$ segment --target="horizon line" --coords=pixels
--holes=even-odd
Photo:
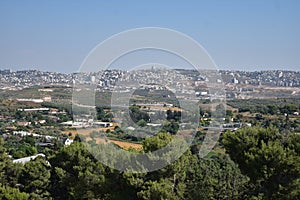
[[[17,69],[11,68],[0,68],[0,71],[10,70],[12,72],[31,71],[49,72],[54,73],[67,74],[71,74],[83,72],[83,71],[64,72],[60,71],[53,71],[44,69],[34,68],[27,68],[26,67]],[[256,69],[252,70],[248,69],[237,69],[223,68],[222,67],[215,69],[218,71],[236,71],[251,72],[255,72],[274,71],[285,71],[296,72],[300,72],[300,68],[299,70],[291,69],[280,69],[276,68],[272,69],[262,69],[260,70]],[[191,68],[172,68],[170,69],[177,70],[193,70],[197,71],[197,69]],[[114,68],[110,68],[112,69],[105,69],[108,70],[117,70],[126,71],[130,71],[130,69]],[[211,69],[202,69],[205,70],[213,70]],[[91,73],[96,73],[94,72],[88,72]],[[102,70],[97,71],[98,72]]]

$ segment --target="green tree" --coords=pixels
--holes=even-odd
[[[277,113],[278,111],[278,107],[275,105],[267,105],[268,111],[269,114],[273,115]]]
[[[168,144],[170,142],[171,142],[173,137],[169,134],[165,133],[158,133],[156,136],[147,138],[147,139],[143,141],[143,148],[145,152],[152,152],[162,148]]]
[[[171,122],[167,121],[164,123],[163,131],[164,131],[171,134],[175,135],[177,132],[179,128],[179,126],[178,122],[172,121]]]
[[[232,110],[226,110],[226,116],[233,117],[233,113]]]
[[[162,179],[158,181],[150,181],[145,184],[145,186],[143,186],[143,190],[139,192],[137,194],[140,199],[149,200],[163,200],[161,199],[175,200],[180,199],[173,190],[173,184],[170,180],[166,179]]]
[[[139,120],[136,124],[139,126],[144,127],[148,124],[147,123],[144,119]]]
[[[27,193],[31,194],[32,197],[39,198],[43,198],[47,199],[51,196],[48,190],[50,183],[50,167],[45,159],[45,158],[39,156],[36,159],[26,163],[21,173],[19,178],[19,182],[22,186],[22,190],[26,192]]]
[[[227,152],[233,160],[237,163],[244,174],[250,177],[250,181],[255,187],[255,194],[263,194],[264,199],[295,199],[299,198],[300,178],[300,159],[298,146],[291,142],[289,138],[294,137],[300,137],[300,136],[295,136],[280,134],[277,129],[271,128],[263,128],[254,127],[250,128],[241,129],[235,132],[226,132],[223,137],[223,144]]]
[[[20,192],[19,189],[10,187],[8,186],[3,186],[1,183],[0,186],[0,199],[5,200],[25,200],[29,199],[29,195],[23,192]]]
[[[280,107],[280,109],[281,113],[285,114],[283,113],[291,114],[296,111],[298,111],[298,109],[297,105],[293,104],[284,104],[284,105]]]
[[[18,183],[18,179],[22,166],[19,164],[15,164],[9,159],[7,155],[6,150],[4,147],[4,142],[2,138],[0,138],[0,182],[1,184],[10,186],[14,186]]]
[[[67,147],[62,148],[50,161],[52,168],[52,174],[51,178],[52,182],[51,195],[56,199],[101,199],[107,196],[111,189],[111,185],[109,185],[105,178],[106,170],[110,171],[109,169],[104,167],[99,161],[95,160],[93,156],[87,151],[82,143],[74,142],[73,144]]]
[[[186,195],[191,199],[245,199],[246,197],[248,178],[242,174],[236,164],[227,157],[229,156],[219,156],[212,159],[201,159],[197,157],[190,159],[190,165],[188,166],[187,175],[187,193]]]
[[[142,119],[148,122],[150,121],[150,117],[146,111],[140,110],[140,107],[135,105],[131,106],[130,105],[129,111],[131,119],[136,123],[137,122],[140,120],[142,120]]]

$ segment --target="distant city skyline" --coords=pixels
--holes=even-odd
[[[76,71],[67,71],[67,72],[55,70],[48,69],[30,68],[8,68],[0,67],[0,72],[3,72],[10,71],[11,73],[16,72],[20,72],[33,71],[55,73],[62,74],[66,74],[87,73],[96,73],[101,71],[103,70],[87,72],[78,70]],[[268,72],[266,71],[274,72],[292,72],[299,73],[300,69],[252,69],[254,70],[248,69],[243,70],[239,69],[238,69],[218,68],[217,66],[217,70],[221,72],[250,72],[248,73],[257,72]],[[115,67],[107,69],[107,70],[118,71],[126,71],[151,70],[148,66],[142,69],[140,65],[138,68],[133,68],[129,69],[129,67],[124,66],[120,68],[115,68]],[[193,68],[187,68],[181,67],[183,68],[177,67],[173,67],[171,68],[167,68],[165,69],[182,70],[193,70],[197,70]],[[160,65],[160,67],[164,67],[164,65]]]
[[[179,2],[169,0],[165,1],[75,1],[68,0],[62,1],[40,1],[34,0],[20,1],[0,1],[0,70],[7,69],[20,70],[35,69],[45,71],[69,73],[76,72],[89,52],[102,41],[115,34],[130,29],[144,27],[160,27],[172,29],[188,35],[194,39],[206,49],[220,70],[243,70],[250,71],[273,70],[288,70],[299,71],[300,65],[299,53],[300,49],[300,28],[299,24],[300,14],[300,2],[295,0],[268,0],[262,1],[256,0],[242,1],[234,0],[220,1],[216,0]],[[177,68],[183,64],[179,62],[173,65]]]

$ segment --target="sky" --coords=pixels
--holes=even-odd
[[[238,70],[267,70],[274,69],[295,70],[299,71],[300,67],[300,0],[204,0],[191,0],[185,1],[181,0],[130,0],[124,1],[86,0],[25,0],[1,0],[0,5],[0,69],[34,69],[67,73],[77,71],[89,52],[101,42],[113,35],[129,29],[147,27],[159,27],[173,29],[189,36],[203,46],[215,62],[219,69]]]

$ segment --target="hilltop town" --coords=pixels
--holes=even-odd
[[[209,89],[208,83],[216,82],[223,85],[226,92],[226,97],[235,99],[252,98],[278,97],[285,96],[297,97],[300,93],[300,72],[296,71],[284,71],[280,70],[260,71],[248,72],[250,71],[227,71],[222,70],[213,73],[204,70],[200,72],[193,70],[156,70],[150,69],[148,70],[129,71],[123,70],[109,70],[90,73],[73,73],[67,74],[52,72],[46,72],[35,70],[14,71],[10,70],[0,70],[0,90],[5,91],[21,90],[26,88],[39,87],[71,87],[75,84],[92,84],[96,86],[99,91],[114,91],[125,92],[129,89],[136,89],[136,84],[130,88],[130,82],[133,81],[139,84],[139,87],[148,86],[155,90],[162,90],[166,85],[176,89],[178,93],[185,95],[195,95],[204,98],[209,96]]]

